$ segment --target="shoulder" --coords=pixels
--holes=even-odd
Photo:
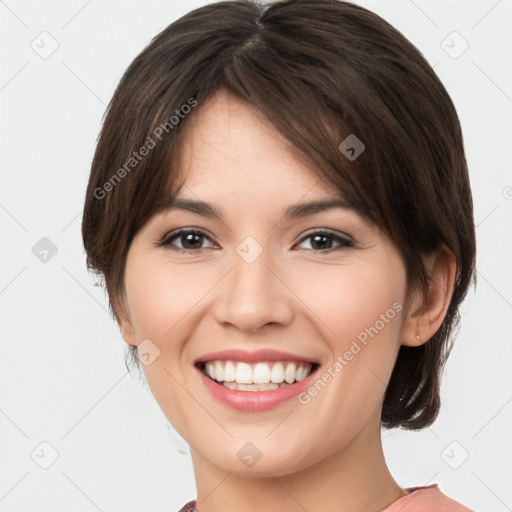
[[[193,500],[184,505],[178,512],[196,512],[196,507],[195,509],[196,503],[196,502],[197,501]]]
[[[436,483],[429,486],[409,488],[405,490],[409,493],[402,498],[396,501],[382,512],[430,512],[434,511],[439,512],[474,512],[467,507],[443,494]]]

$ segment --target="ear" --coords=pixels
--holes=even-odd
[[[452,295],[454,287],[457,267],[453,253],[443,244],[438,251],[424,258],[424,263],[429,279],[428,291],[426,301],[418,290],[415,294],[405,320],[402,333],[402,344],[408,346],[418,346],[425,343],[437,332],[445,317]]]

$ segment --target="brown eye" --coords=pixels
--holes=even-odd
[[[170,234],[157,244],[159,246],[168,246],[173,249],[183,252],[196,252],[204,249],[203,244],[205,240],[210,240],[210,237],[203,232],[198,230],[183,229]],[[179,245],[176,245],[176,240]]]
[[[353,242],[336,234],[324,231],[318,231],[309,234],[301,239],[301,243],[306,240],[310,240],[311,249],[307,248],[307,250],[312,250],[318,252],[329,252],[334,250],[338,250],[353,246]],[[337,243],[338,245],[333,247],[333,243]]]

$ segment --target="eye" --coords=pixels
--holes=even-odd
[[[204,248],[202,246],[205,239],[210,240],[212,239],[203,231],[196,229],[181,229],[176,232],[166,235],[161,241],[156,244],[159,247],[168,246],[174,250],[182,252],[199,252]],[[172,242],[176,240],[181,244],[178,246]]]
[[[167,235],[160,241],[156,243],[157,247],[169,246],[169,248],[185,253],[196,252],[201,252],[204,248],[213,247],[213,245],[206,247],[202,247],[205,240],[212,241],[211,237],[201,230],[195,229],[181,229]],[[325,230],[323,231],[317,231],[310,233],[301,239],[300,243],[310,240],[310,248],[305,249],[321,253],[325,253],[337,250],[341,250],[349,247],[353,247],[353,241]],[[175,241],[179,241],[179,245],[176,244]],[[333,243],[339,245],[333,247]]]
[[[316,231],[309,234],[302,238],[301,242],[308,240],[310,240],[311,249],[306,249],[318,252],[330,252],[336,250],[341,250],[349,247],[353,247],[353,242],[348,239],[327,231]],[[340,245],[333,247],[333,241]]]

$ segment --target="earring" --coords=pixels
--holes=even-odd
[[[418,341],[421,341],[419,335],[417,335],[415,336]]]

